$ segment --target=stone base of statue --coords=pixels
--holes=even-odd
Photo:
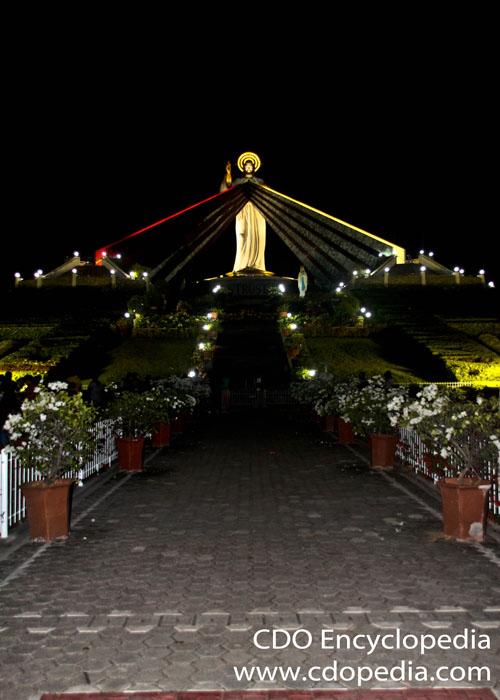
[[[272,273],[266,272],[261,273],[255,271],[248,273],[231,273],[226,275],[222,278],[217,278],[217,283],[229,291],[235,296],[266,296],[273,293],[279,293],[281,285],[286,292],[296,292],[297,288],[297,281],[290,278],[277,276]]]
[[[237,276],[241,277],[246,276],[272,276],[275,274],[269,271],[257,269],[257,268],[248,267],[241,270],[229,272],[224,276],[232,277]]]

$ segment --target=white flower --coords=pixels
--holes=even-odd
[[[48,388],[51,390],[56,391],[64,390],[68,388],[68,384],[66,382],[56,381],[48,384]]]

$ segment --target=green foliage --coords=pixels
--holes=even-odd
[[[447,472],[462,478],[469,472],[481,477],[485,462],[498,463],[500,451],[500,416],[498,410],[498,401],[495,397],[489,400],[479,395],[475,401],[468,400],[462,392],[439,389],[434,383],[423,388],[416,398],[408,401],[403,405],[399,423],[416,431],[432,452],[439,455]]]
[[[361,386],[357,380],[352,380],[348,383],[340,384],[336,390],[339,416],[353,424],[355,432],[363,435],[374,434],[393,434],[398,432],[397,418],[402,404],[406,398],[407,390],[398,386],[387,386],[382,376],[376,375],[369,379]]]
[[[134,331],[134,335],[144,337],[171,337],[186,338],[195,336],[198,332],[201,325],[207,321],[206,317],[201,316],[197,316],[183,312],[178,312],[167,314],[149,314],[136,319]]]
[[[356,320],[360,313],[360,303],[357,297],[351,294],[343,293],[339,297],[334,308],[333,325],[338,325],[351,324],[356,322]]]
[[[496,336],[490,333],[479,334],[479,339],[482,343],[495,352],[500,355],[500,339]]]
[[[18,347],[19,343],[14,340],[0,340],[0,358],[11,353]]]
[[[128,438],[135,438],[143,436],[152,430],[153,426],[157,421],[155,410],[156,406],[155,400],[150,392],[141,393],[129,391],[118,391],[109,405],[106,410],[106,416],[114,420],[117,429],[121,431],[121,436]]]
[[[38,324],[34,323],[29,325],[23,323],[18,325],[8,324],[0,324],[0,339],[32,340],[41,338],[47,335],[57,327],[57,324]]]
[[[46,483],[50,484],[70,470],[78,468],[87,459],[94,447],[94,439],[91,429],[96,419],[96,412],[93,407],[83,402],[81,394],[73,395],[68,394],[66,383],[56,382],[44,387],[40,387],[33,400],[25,400],[22,405],[21,413],[10,415],[4,427],[10,434],[12,442],[7,448],[20,458],[24,466],[36,468],[43,476]]]

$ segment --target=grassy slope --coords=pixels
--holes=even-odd
[[[422,381],[424,378],[402,364],[396,364],[385,358],[382,346],[369,338],[307,338],[307,345],[311,355],[312,365],[319,370],[324,370],[326,364],[329,371],[340,378],[346,378],[357,374],[363,370],[367,375],[382,374],[387,370],[391,371],[395,380],[399,382],[405,382]]]
[[[111,360],[99,377],[104,383],[121,379],[129,372],[137,372],[139,376],[163,377],[172,374],[182,374],[191,368],[191,359],[195,344],[195,339],[168,339],[128,338],[110,353]]]

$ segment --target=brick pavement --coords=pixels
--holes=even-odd
[[[119,475],[102,486],[89,513],[89,501],[76,504],[70,540],[46,546],[26,544],[0,564],[5,584],[0,589],[0,667],[2,700],[38,700],[41,694],[69,691],[306,690],[357,688],[355,675],[361,667],[380,676],[363,682],[362,689],[455,686],[500,688],[500,543],[489,538],[483,546],[443,540],[433,499],[398,477],[394,480],[366,468],[361,447],[354,451],[326,441],[314,428],[271,413],[241,413],[209,418],[173,448],[157,451],[142,475]],[[410,645],[426,636],[428,645],[439,636],[463,634],[466,629],[467,649],[385,649],[380,641],[373,649],[352,648],[356,634],[358,647],[369,644],[367,635],[386,635],[386,647],[396,642],[396,634]],[[438,666],[467,669],[471,666],[489,667],[490,680],[440,681],[434,675]],[[258,649],[253,635],[261,629],[278,630],[277,643],[296,633],[297,647]],[[420,667],[429,675],[426,682],[407,678]],[[340,649],[326,649],[338,633]],[[264,647],[271,634],[257,637]],[[393,677],[384,676],[383,668],[393,669]]]

